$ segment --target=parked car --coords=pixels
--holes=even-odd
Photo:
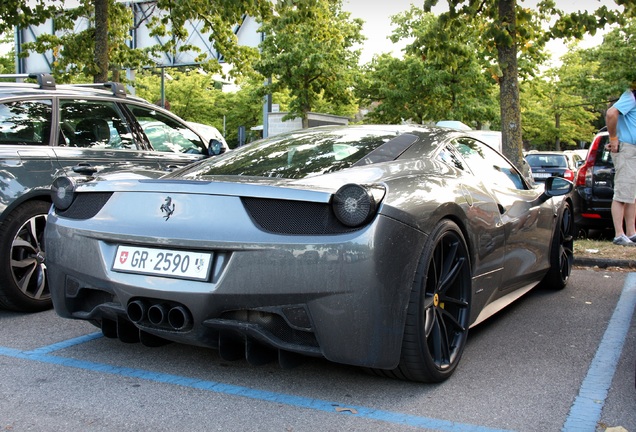
[[[564,178],[570,181],[574,181],[574,176],[577,169],[577,160],[579,160],[579,156],[575,154],[566,154],[563,152],[544,151],[540,152],[530,152],[526,154],[525,159],[529,165],[535,182],[544,182],[547,178],[555,176]]]
[[[117,82],[94,85],[57,85],[49,74],[32,75],[38,80],[38,84],[9,82],[0,83],[0,200],[0,307],[21,311],[37,311],[52,307],[47,284],[45,254],[42,238],[48,210],[50,206],[50,184],[57,175],[91,175],[121,169],[155,171],[158,175],[201,159],[209,154],[208,144],[201,135],[189,128],[182,119],[139,98],[128,96],[123,86]],[[187,143],[188,151],[181,153],[157,151],[163,142],[141,126],[150,121],[173,133]],[[24,78],[24,75],[3,75],[2,78]]]
[[[221,152],[229,151],[230,149],[224,137],[216,127],[210,125],[194,122],[187,122],[187,124],[200,134],[205,137],[207,142],[214,140],[218,141],[221,144],[222,150]]]
[[[51,290],[55,311],[62,317],[92,321],[107,336],[154,345],[170,341],[216,348],[226,361],[245,355],[253,365],[277,358],[286,366],[301,354],[368,368],[384,376],[436,383],[450,377],[460,361],[470,326],[475,326],[541,282],[553,290],[567,285],[573,260],[571,181],[551,176],[541,188],[534,188],[504,156],[464,131],[395,125],[320,127],[270,137],[170,173],[161,179],[93,181],[75,185],[71,178],[56,179],[45,237]]]
[[[611,212],[611,205],[613,196],[614,178],[614,165],[609,151],[604,146],[609,143],[609,135],[605,128],[594,137],[583,165],[579,168],[575,183],[575,192],[573,196],[575,223],[578,235],[587,235],[591,229],[604,231],[613,227]]]

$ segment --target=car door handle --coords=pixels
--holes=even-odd
[[[77,165],[72,167],[72,170],[76,173],[84,175],[92,175],[94,174],[99,170],[88,163],[81,163]]]

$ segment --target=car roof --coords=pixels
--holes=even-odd
[[[28,78],[37,79],[38,83],[22,82],[0,82],[0,97],[21,97],[40,96],[44,95],[49,96],[71,96],[75,97],[82,96],[114,97],[123,99],[127,99],[139,102],[148,103],[148,101],[135,96],[128,95],[124,84],[114,82],[79,84],[56,84],[54,78],[47,74],[0,74],[0,79],[11,79]]]

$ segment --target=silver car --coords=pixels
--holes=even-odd
[[[170,341],[216,348],[223,359],[245,358],[254,365],[275,359],[290,366],[300,354],[363,367],[386,376],[424,382],[438,382],[450,377],[460,361],[470,327],[482,321],[541,282],[554,289],[562,289],[568,281],[573,260],[571,182],[554,177],[536,189],[502,155],[466,132],[405,126],[356,126],[307,129],[265,139],[156,179],[90,181],[78,185],[68,178],[58,178],[53,185],[53,203],[45,234],[51,293],[55,309],[61,317],[88,320],[101,327],[103,335],[156,346]]]

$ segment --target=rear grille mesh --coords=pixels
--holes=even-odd
[[[337,234],[355,231],[357,228],[348,227],[338,221],[329,204],[311,202],[255,198],[242,198],[243,205],[255,223],[264,230],[275,234],[318,235]]]
[[[83,193],[77,194],[76,198],[68,209],[62,211],[56,208],[56,211],[58,215],[66,218],[82,220],[89,219],[95,216],[102,208],[110,198],[112,196],[112,192],[95,192],[93,193]]]

